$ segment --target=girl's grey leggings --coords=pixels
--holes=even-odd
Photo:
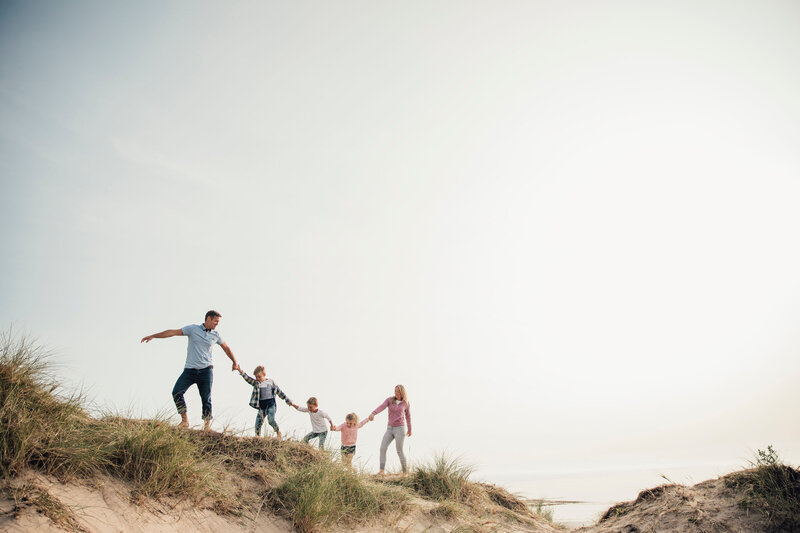
[[[403,449],[404,440],[406,435],[406,430],[405,426],[395,426],[397,427],[388,426],[381,443],[380,452],[380,470],[384,470],[386,462],[386,454],[388,447],[392,440],[395,440],[395,445],[401,464],[403,472],[407,472],[407,464]]]

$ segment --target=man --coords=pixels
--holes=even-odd
[[[166,330],[143,338],[141,342],[146,343],[155,338],[166,338],[174,336],[188,336],[187,356],[184,371],[179,377],[172,391],[173,400],[182,419],[179,427],[188,428],[189,426],[184,394],[191,385],[197,384],[202,402],[202,415],[204,423],[204,430],[209,430],[212,417],[211,390],[213,380],[212,349],[215,344],[219,344],[233,363],[232,370],[238,370],[239,366],[231,350],[216,330],[222,315],[213,309],[206,313],[203,325],[189,325],[179,329]]]

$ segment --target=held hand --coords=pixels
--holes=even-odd
[[[369,421],[373,421],[375,417],[375,415],[371,413],[369,417]]]
[[[241,369],[238,363],[237,362],[233,362],[232,367],[232,371],[241,371]]]

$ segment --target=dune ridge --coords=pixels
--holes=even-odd
[[[442,453],[426,463],[414,465],[408,477],[377,478],[347,468],[333,455],[296,441],[181,429],[162,419],[137,420],[111,414],[91,416],[80,394],[68,393],[44,371],[48,353],[31,341],[4,336],[0,341],[0,524],[2,531],[157,532],[247,531],[254,532],[392,531],[403,532],[551,532],[565,529],[551,522],[545,511],[498,486],[470,481],[471,467]],[[614,505],[597,524],[579,530],[588,533],[656,531],[740,532],[753,531],[800,531],[800,471],[782,464],[773,449],[767,448],[748,469],[690,487],[667,485],[643,491],[635,501]]]

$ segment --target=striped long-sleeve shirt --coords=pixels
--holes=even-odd
[[[247,383],[253,386],[253,389],[249,403],[251,407],[258,409],[260,400],[273,398],[277,396],[284,400],[290,406],[292,402],[270,377],[261,382],[240,370],[240,374]],[[261,393],[265,390],[265,394]]]

